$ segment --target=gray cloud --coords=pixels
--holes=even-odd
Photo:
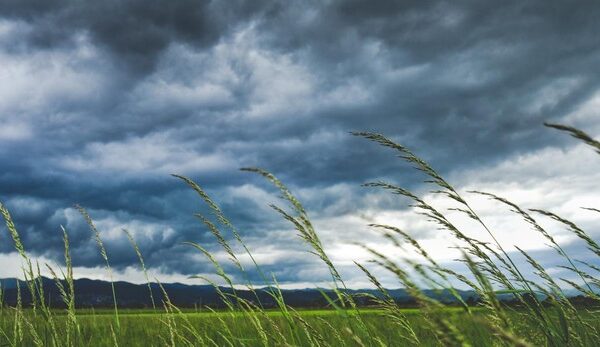
[[[598,93],[600,49],[597,20],[600,8],[594,1],[576,5],[549,1],[507,2],[497,6],[470,2],[394,1],[271,2],[265,1],[141,1],[97,2],[57,0],[53,1],[5,1],[0,4],[0,56],[4,78],[0,85],[0,161],[0,197],[12,211],[29,251],[58,260],[62,253],[60,225],[67,227],[72,239],[74,260],[84,267],[102,264],[84,222],[70,208],[76,202],[88,208],[104,229],[113,264],[122,269],[137,261],[119,230],[125,226],[135,232],[150,266],[168,272],[190,274],[208,269],[180,242],[192,240],[217,249],[209,234],[191,215],[198,210],[208,213],[195,195],[168,173],[180,173],[194,177],[220,202],[244,235],[259,248],[261,243],[301,250],[289,227],[263,206],[276,197],[259,178],[236,171],[241,166],[262,166],[277,174],[299,194],[317,219],[326,220],[342,215],[359,215],[368,223],[377,209],[401,209],[404,203],[359,188],[360,182],[387,177],[422,192],[419,174],[406,168],[388,152],[349,135],[354,129],[379,131],[411,147],[445,174],[457,175],[505,162],[509,157],[571,142],[540,125],[545,120],[575,119],[574,125],[597,131],[600,124],[594,116],[573,116]],[[295,257],[267,267],[282,276],[281,281],[305,281],[311,276],[293,270],[307,265]],[[326,237],[337,241],[336,232],[360,237],[362,229],[349,232],[328,230]],[[10,252],[8,236],[2,233],[0,251]],[[424,227],[418,237],[426,238],[433,235]]]
[[[80,31],[88,33],[98,45],[107,49],[120,60],[124,60],[131,71],[143,73],[153,68],[159,54],[173,42],[184,42],[201,48],[210,46],[219,40],[221,36],[253,16],[261,6],[261,2],[253,1],[235,1],[227,3],[204,1],[181,1],[175,2],[153,1],[137,1],[81,2],[65,0],[54,1],[8,1],[3,3],[0,9],[5,18],[21,20],[32,24],[33,28],[23,37],[33,50],[72,44],[74,34]]]

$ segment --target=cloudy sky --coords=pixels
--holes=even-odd
[[[454,240],[408,208],[406,201],[360,184],[381,178],[414,190],[442,209],[453,205],[430,192],[421,175],[402,162],[389,150],[350,135],[350,131],[378,131],[409,147],[432,164],[462,192],[475,189],[497,193],[530,208],[545,208],[578,222],[598,237],[598,216],[579,207],[599,207],[600,156],[572,138],[542,125],[544,121],[574,125],[594,136],[600,136],[600,4],[595,1],[508,1],[493,5],[470,1],[187,1],[135,0],[120,1],[2,0],[0,4],[0,199],[11,211],[28,252],[46,262],[62,264],[61,224],[68,230],[77,276],[105,278],[102,261],[89,229],[73,206],[76,202],[88,209],[103,237],[117,278],[142,282],[136,259],[122,229],[133,232],[152,274],[165,281],[186,281],[188,275],[212,273],[205,258],[181,242],[200,242],[224,261],[226,257],[209,233],[192,214],[207,211],[201,200],[182,182],[168,175],[175,172],[193,178],[211,194],[238,228],[260,264],[288,286],[311,286],[328,279],[325,269],[268,203],[282,203],[276,191],[260,177],[237,170],[249,166],[263,167],[280,177],[306,206],[329,253],[351,285],[362,286],[368,283],[351,262],[369,259],[353,242],[363,242],[395,257],[409,256],[391,248],[368,224],[373,222],[397,225],[418,238],[440,261],[452,261]],[[555,254],[545,248],[543,240],[503,206],[464,193],[509,249],[516,243],[558,273]],[[0,234],[0,277],[15,276],[20,264],[4,227]],[[588,259],[583,246],[556,224],[539,219],[578,258]],[[471,236],[485,239],[485,233],[461,216],[449,214]],[[387,286],[398,285],[381,272]]]

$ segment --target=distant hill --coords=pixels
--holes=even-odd
[[[214,308],[223,308],[224,304],[217,290],[211,285],[189,285],[178,283],[167,283],[162,285],[172,303],[179,307],[199,307],[208,306]],[[77,307],[111,307],[113,303],[111,283],[106,281],[86,279],[78,279],[74,281]],[[147,285],[119,281],[114,283],[118,306],[124,308],[138,308],[151,307],[152,303]],[[330,306],[323,293],[332,298],[336,297],[331,289],[300,289],[290,290],[280,290],[287,305],[305,308]],[[237,296],[261,305],[266,308],[275,307],[276,303],[270,294],[270,288],[261,288],[256,290],[256,295],[248,290],[236,290]],[[54,280],[47,278],[42,278],[46,301],[53,307],[64,307],[58,289]],[[3,292],[3,304],[16,305],[17,297],[16,278],[0,279]],[[363,294],[367,294],[377,297],[382,297],[378,291],[371,289],[347,290],[347,293],[351,294],[359,305],[364,306],[374,305],[374,301]],[[389,289],[389,293],[400,306],[413,307],[417,304],[404,289]],[[458,300],[447,290],[438,291],[432,290],[423,290],[426,295],[448,304],[456,304]],[[464,301],[473,304],[478,301],[478,295],[473,291],[459,291],[458,292]],[[161,305],[163,298],[162,290],[158,284],[152,282],[151,287],[156,304]],[[20,280],[21,294],[24,305],[31,304],[31,297],[26,284]],[[232,293],[232,288],[218,287],[225,293]],[[501,299],[510,300],[511,296],[503,295]]]

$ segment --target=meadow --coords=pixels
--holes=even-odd
[[[254,346],[267,345],[317,345],[334,346],[349,345],[382,346],[408,345],[433,346],[439,345],[439,341],[434,332],[429,329],[426,319],[418,309],[401,310],[413,327],[419,342],[407,340],[401,331],[390,326],[389,320],[384,311],[375,309],[365,309],[360,312],[361,318],[368,330],[368,334],[356,329],[356,318],[352,312],[341,313],[334,310],[299,310],[296,324],[290,325],[281,311],[268,311],[258,319],[267,334],[263,337],[256,333],[256,325],[242,312],[221,312],[183,313],[173,316],[163,313],[136,313],[134,310],[120,314],[120,326],[118,335],[114,335],[114,322],[113,311],[77,314],[80,330],[72,344],[90,346],[111,346],[118,344],[125,346],[205,345],[221,346],[242,345]],[[479,346],[499,344],[494,333],[481,321],[485,319],[485,312],[476,309],[471,315],[467,315],[461,310],[449,309],[444,312],[447,319],[459,329],[467,341]],[[544,335],[532,333],[529,321],[521,321],[514,326],[515,331],[528,336],[530,342],[536,345],[544,345]],[[35,318],[31,311],[24,313],[39,332],[44,331],[45,323],[42,317]],[[58,329],[66,328],[66,316],[57,311],[55,318]],[[600,328],[600,320],[590,315],[585,319],[597,329]],[[8,330],[13,328],[13,319],[4,319],[1,326]],[[22,342],[23,345],[36,345],[31,335],[26,335]],[[43,340],[50,340],[49,336],[39,337]],[[310,335],[303,329],[310,327]]]
[[[438,228],[452,235],[460,247],[462,258],[458,260],[469,271],[459,273],[437,262],[409,232],[390,225],[371,225],[398,248],[410,247],[420,255],[420,259],[392,259],[376,249],[363,246],[372,256],[372,263],[356,265],[378,291],[378,295],[368,294],[371,304],[368,308],[358,305],[356,296],[349,294],[344,280],[331,260],[303,205],[282,182],[269,172],[256,168],[242,169],[260,175],[272,183],[282,196],[285,206],[272,205],[273,209],[292,225],[313,254],[320,259],[330,274],[334,295],[322,292],[329,304],[329,310],[299,310],[286,304],[276,280],[264,274],[238,231],[202,187],[188,177],[176,176],[196,192],[212,211],[210,216],[197,215],[242,274],[247,272],[231,244],[237,244],[246,252],[277,305],[276,309],[263,309],[258,300],[247,300],[236,295],[235,288],[243,287],[252,292],[257,291],[255,282],[235,283],[219,261],[200,244],[190,242],[189,246],[206,256],[220,280],[218,285],[206,279],[219,293],[226,308],[216,311],[206,307],[199,311],[181,309],[171,303],[166,292],[160,298],[152,298],[154,308],[138,311],[119,308],[113,289],[114,307],[109,310],[78,309],[68,233],[64,228],[64,265],[62,269],[47,268],[53,276],[66,309],[60,310],[50,307],[42,285],[40,265],[28,255],[8,210],[1,204],[0,209],[17,251],[23,260],[25,280],[18,286],[19,293],[26,290],[33,299],[26,305],[19,299],[14,306],[0,305],[0,344],[8,346],[337,346],[525,346],[536,345],[559,346],[594,346],[600,343],[600,314],[594,307],[598,300],[600,262],[579,261],[576,255],[568,254],[549,232],[540,225],[537,218],[549,218],[562,225],[594,254],[600,257],[600,245],[575,223],[549,211],[522,208],[504,197],[484,192],[471,192],[494,200],[529,223],[533,232],[541,234],[564,263],[563,268],[579,279],[555,278],[531,255],[517,247],[517,252],[528,261],[528,271],[516,265],[514,249],[505,247],[496,240],[495,234],[465,198],[431,166],[407,148],[381,135],[372,133],[354,133],[389,149],[422,173],[434,193],[454,201],[457,206],[454,210],[464,214],[477,223],[489,234],[492,244],[472,238],[449,220],[446,213],[403,187],[380,181],[364,184],[370,187],[387,191],[409,201],[413,209]],[[417,309],[401,308],[371,271],[374,266],[390,271],[418,305]],[[578,129],[560,125],[545,124],[549,127],[568,133],[600,153],[600,143]],[[110,261],[99,232],[85,209],[78,208],[88,223],[110,274]],[[454,294],[456,304],[451,307],[425,294],[424,289],[444,290]],[[479,299],[476,304],[465,302],[455,289],[454,282],[477,293]],[[565,292],[576,289],[591,304],[586,307],[577,306]],[[127,234],[149,283],[143,255],[131,234]],[[500,295],[512,297],[513,304],[508,305],[499,299]],[[587,206],[589,210],[600,213],[599,206]]]

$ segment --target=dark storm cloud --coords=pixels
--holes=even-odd
[[[553,2],[506,2],[501,6],[469,2],[382,2],[345,1],[337,2],[299,23],[292,19],[297,11],[281,5],[273,22],[265,21],[266,33],[277,33],[274,29],[288,22],[286,35],[267,34],[268,41],[280,49],[307,51],[308,59],[314,59],[312,66],[338,80],[357,78],[372,82],[379,99],[377,104],[343,113],[343,124],[360,129],[375,129],[392,135],[403,136],[408,133],[416,133],[415,146],[431,154],[434,147],[439,156],[446,157],[443,148],[464,152],[463,160],[468,163],[494,160],[497,154],[544,145],[554,136],[539,126],[543,121],[562,117],[598,88],[599,76],[595,66],[600,58],[600,42],[595,34],[600,7],[592,1],[575,6]],[[382,45],[382,58],[389,60],[388,71],[377,71],[369,66],[375,63],[360,59],[361,47],[374,41]],[[561,101],[531,110],[526,109],[539,91],[554,84],[565,93]],[[414,66],[424,69],[416,77],[378,84],[377,78],[383,79],[397,68]],[[567,79],[578,79],[577,85],[568,87]],[[444,165],[443,158],[435,158]]]
[[[201,48],[212,45],[225,33],[251,17],[261,6],[261,1],[233,1],[225,3],[221,2],[192,0],[178,1],[143,1],[139,0],[117,1],[79,1],[63,0],[41,1],[15,1],[3,1],[0,10],[4,18],[23,20],[33,25],[33,29],[23,38],[31,45],[31,49],[40,49],[67,44],[73,39],[73,35],[79,31],[87,33],[101,46],[105,47],[119,59],[125,60],[128,64],[127,68],[137,72],[146,72],[154,66],[157,57],[170,43],[179,41],[191,44]]]
[[[84,267],[102,264],[86,226],[71,208],[73,202],[86,206],[105,229],[135,228],[150,267],[188,274],[207,268],[192,259],[180,242],[192,240],[214,247],[209,234],[191,214],[199,210],[208,213],[194,193],[168,174],[174,172],[192,175],[218,199],[245,236],[258,245],[265,243],[303,249],[275,232],[288,227],[263,207],[273,196],[253,198],[269,188],[260,179],[237,171],[243,165],[269,168],[297,191],[320,191],[303,197],[317,217],[360,212],[366,204],[359,182],[388,177],[417,189],[420,178],[386,151],[347,134],[355,129],[380,131],[415,149],[445,174],[494,163],[516,153],[524,153],[568,140],[542,127],[542,121],[561,119],[592,97],[599,87],[600,41],[598,37],[600,6],[595,2],[580,2],[576,5],[550,1],[506,2],[494,6],[477,2],[389,1],[274,2],[262,1],[11,1],[0,2],[0,52],[10,80],[2,81],[0,115],[8,130],[0,131],[0,197],[13,212],[27,247],[35,253],[59,259],[62,253],[60,224],[70,231],[75,260]],[[120,269],[137,261],[122,237],[111,235],[107,241],[113,264]],[[300,281],[292,260],[268,267],[282,276],[280,280]],[[405,204],[386,199],[376,202],[387,208],[398,208]],[[1,250],[8,253],[10,243],[3,234]],[[327,190],[335,184],[346,184],[355,188]],[[257,190],[244,192],[244,183],[251,183]],[[579,126],[598,126],[590,118]]]

